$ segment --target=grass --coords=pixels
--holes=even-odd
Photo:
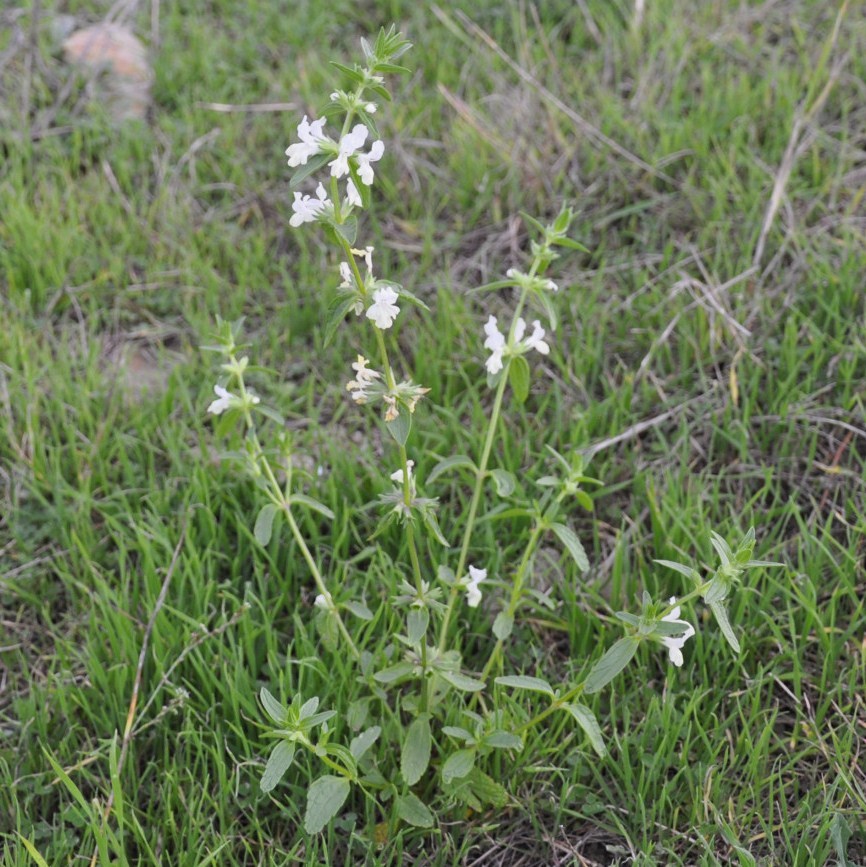
[[[0,165],[0,624],[0,866],[37,864],[22,836],[52,865],[80,863],[110,831],[130,865],[421,864],[818,864],[865,860],[864,669],[864,248],[866,28],[853,3],[831,44],[837,9],[807,0],[733,4],[703,0],[686,17],[672,0],[648,3],[640,23],[631,2],[420,4],[391,0],[354,4],[161,4],[152,122],[116,129],[74,89],[58,103],[67,74],[51,41],[49,21],[62,11],[95,21],[108,6],[43,0],[35,31],[27,7],[0,29],[3,161]],[[299,764],[269,799],[257,789],[266,745],[256,692],[320,694],[323,706],[344,709],[360,690],[348,661],[324,651],[311,623],[312,582],[285,530],[263,551],[251,536],[259,499],[246,480],[218,461],[208,406],[212,361],[197,350],[217,315],[244,316],[257,359],[279,373],[255,382],[284,410],[314,473],[312,491],[338,514],[333,533],[311,519],[306,526],[331,582],[390,618],[382,591],[396,567],[383,555],[364,555],[373,518],[360,508],[382,490],[392,455],[342,389],[358,336],[348,327],[324,350],[321,329],[335,270],[314,232],[291,232],[283,151],[305,106],[315,107],[332,79],[326,60],[354,56],[358,37],[394,19],[416,45],[408,61],[415,71],[381,119],[390,147],[368,231],[384,273],[398,275],[433,307],[404,321],[399,336],[431,398],[412,448],[421,480],[441,455],[472,452],[491,398],[480,372],[480,322],[508,301],[468,291],[519,263],[528,241],[516,211],[551,216],[564,198],[577,206],[577,235],[593,253],[565,260],[555,345],[524,409],[511,406],[494,458],[527,481],[541,474],[544,448],[594,447],[593,474],[605,480],[594,515],[573,518],[594,565],[586,583],[553,547],[542,549],[532,579],[560,602],[549,628],[523,633],[507,653],[507,670],[567,678],[614,640],[609,616],[641,592],[682,593],[678,577],[653,565],[657,557],[714,563],[707,528],[733,538],[755,524],[759,556],[786,564],[760,573],[736,595],[732,617],[745,649],[734,660],[713,624],[702,619],[681,671],[647,652],[592,703],[611,747],[603,762],[562,718],[500,772],[515,787],[513,807],[493,814],[448,817],[430,836],[408,829],[374,840],[375,817],[364,806],[316,839],[299,832],[307,768]],[[111,749],[126,720],[145,629],[181,534],[185,540],[149,643],[129,760],[117,775]],[[757,267],[752,260],[796,118],[829,86],[805,130]],[[516,529],[482,524],[473,550],[500,577],[514,560]],[[463,483],[454,475],[437,482],[444,531],[456,536]],[[204,104],[290,101],[298,112],[217,114]],[[486,610],[463,621],[480,666],[492,642]],[[655,175],[585,131],[574,112],[653,169]],[[28,131],[55,106],[54,133],[32,139]],[[532,80],[521,78],[472,25],[482,29]],[[106,827],[99,817],[111,790],[116,806]],[[149,9],[134,20],[148,34]]]

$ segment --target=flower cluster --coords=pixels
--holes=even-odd
[[[546,333],[539,320],[534,320],[532,324],[533,330],[529,336],[524,338],[526,330],[526,321],[519,316],[514,325],[513,330],[508,339],[498,328],[497,317],[490,315],[484,327],[485,336],[484,348],[490,350],[491,354],[486,362],[486,367],[489,374],[494,375],[500,372],[504,366],[503,357],[521,355],[533,349],[543,355],[549,354],[550,346],[544,339]]]
[[[337,141],[324,133],[325,118],[309,121],[306,114],[296,130],[299,141],[286,148],[289,167],[306,166],[311,157],[322,155],[334,157],[328,163],[331,178],[338,179],[348,176],[346,183],[346,205],[350,207],[362,207],[362,198],[355,182],[355,177],[365,186],[372,186],[375,174],[372,164],[379,161],[384,153],[384,143],[380,140],[373,141],[368,152],[361,152],[369,136],[369,129],[363,124],[356,124]],[[294,227],[320,219],[327,209],[334,208],[323,186],[319,184],[316,191],[317,199],[295,192],[292,206],[294,213],[289,223]],[[376,107],[369,103],[367,109]]]

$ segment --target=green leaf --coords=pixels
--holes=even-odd
[[[285,420],[283,416],[274,409],[261,402],[253,407],[253,411],[262,415],[281,426],[285,426]]]
[[[438,670],[437,673],[440,677],[452,686],[460,691],[469,692],[477,692],[483,690],[485,686],[483,681],[449,670]]]
[[[475,750],[471,749],[464,749],[458,751],[447,758],[442,767],[442,773],[443,781],[447,784],[453,780],[462,778],[467,776],[473,768],[475,760]]]
[[[306,164],[298,168],[293,175],[290,181],[290,190],[294,190],[298,188],[304,180],[334,158],[334,154],[324,153],[320,153],[309,158]]]
[[[540,678],[529,676],[521,675],[519,676],[505,676],[496,678],[495,683],[500,686],[543,693],[552,697],[554,696],[554,692],[550,684],[545,680]]]
[[[465,778],[452,780],[448,785],[443,784],[445,794],[456,799],[477,811],[481,811],[486,805],[501,809],[508,804],[508,794],[503,786],[475,767]]]
[[[325,348],[329,345],[333,338],[338,327],[345,317],[354,307],[358,299],[355,293],[345,295],[338,295],[330,304],[326,320],[324,331],[323,344]]]
[[[397,797],[396,802],[397,815],[408,824],[416,827],[425,828],[433,827],[434,819],[433,815],[426,805],[416,796],[412,793],[408,793]]]
[[[303,494],[291,494],[290,502],[293,504],[298,503],[321,514],[330,520],[334,520],[335,516],[332,510],[320,502]]]
[[[578,490],[574,492],[574,496],[582,508],[590,512],[594,511],[594,503],[591,497],[583,490]]]
[[[281,726],[286,723],[288,712],[274,697],[264,686],[260,691],[260,700],[265,710],[274,722]]]
[[[422,519],[425,525],[435,539],[444,547],[451,547],[449,543],[442,532],[437,519],[432,509],[426,509],[422,511]]]
[[[377,682],[387,684],[412,674],[414,670],[414,666],[411,663],[404,661],[395,664],[374,674],[374,678]]]
[[[492,629],[494,636],[501,641],[506,641],[512,633],[514,624],[514,618],[512,614],[505,610],[498,613],[494,621]]]
[[[270,755],[261,779],[260,786],[262,791],[266,793],[271,791],[279,782],[293,761],[296,747],[294,743],[286,740],[282,740],[276,744]]]
[[[313,782],[308,791],[304,826],[307,833],[314,834],[319,833],[339,811],[348,797],[351,787],[349,780],[345,778],[332,775],[324,775]]]
[[[381,728],[378,726],[374,726],[367,729],[351,740],[349,749],[351,754],[356,761],[361,759],[364,754],[369,750],[381,734]]]
[[[298,715],[298,720],[305,720],[314,715],[320,704],[320,700],[318,696],[313,696],[305,702],[303,704],[300,708]]]
[[[628,664],[636,653],[638,642],[633,636],[625,636],[617,641],[593,666],[584,684],[584,690],[585,694],[591,694],[599,691],[617,676]]]
[[[403,299],[427,312],[430,312],[430,307],[421,299],[416,295],[402,286],[390,282],[386,285],[390,285],[397,290],[401,299]]]
[[[519,211],[519,214],[526,223],[541,235],[544,236],[547,231],[546,227],[535,218],[523,211]]]
[[[271,502],[262,507],[258,514],[254,528],[254,535],[256,539],[263,547],[268,545],[272,535],[273,523],[277,510],[277,506]]]
[[[520,750],[523,746],[523,740],[518,736],[505,731],[498,730],[490,733],[483,738],[483,743],[488,746],[499,749],[511,749]]]
[[[396,442],[401,446],[405,446],[411,429],[411,416],[406,409],[401,409],[399,415],[392,421],[386,422],[386,426],[389,432]]]
[[[342,223],[330,223],[334,229],[350,246],[354,246],[357,237],[358,223],[358,218],[352,215],[345,219]]]
[[[589,568],[589,561],[585,551],[579,539],[572,529],[565,525],[558,523],[554,523],[550,527],[556,535],[565,546],[575,561],[580,571],[586,573]]]
[[[331,742],[324,744],[324,750],[326,754],[335,758],[348,770],[354,774],[357,772],[357,765],[354,756],[350,750],[341,744],[336,742]],[[322,748],[322,744],[316,746],[317,755]]]
[[[593,712],[587,706],[579,704],[568,704],[563,707],[571,714],[581,727],[587,736],[591,745],[598,755],[603,758],[608,754],[599,725]]]
[[[516,485],[516,480],[513,474],[507,470],[499,469],[490,470],[490,474],[493,478],[498,494],[503,497],[508,497],[514,492]]]
[[[429,611],[425,608],[411,608],[407,616],[407,632],[410,642],[414,645],[420,642],[426,633],[429,621]]]
[[[444,473],[452,469],[459,467],[466,467],[476,471],[476,467],[474,463],[468,456],[462,455],[456,455],[444,459],[437,463],[427,476],[427,482],[430,483]]]
[[[551,331],[556,331],[558,320],[557,314],[550,295],[546,292],[539,292],[534,296],[544,309],[546,315],[548,319]]]
[[[331,65],[338,69],[353,86],[364,84],[364,77],[363,73],[356,69],[347,66],[336,61],[330,61]]]
[[[411,786],[418,782],[425,772],[429,764],[431,751],[432,739],[428,715],[422,715],[415,719],[408,728],[402,749],[401,760],[401,772],[407,784]]]
[[[474,737],[469,731],[461,727],[451,726],[446,726],[442,728],[442,733],[460,740],[469,741],[474,742]]]
[[[373,619],[373,614],[365,604],[355,601],[349,601],[342,604],[344,607],[357,617],[368,622]]]
[[[710,541],[722,561],[724,566],[730,565],[734,557],[732,550],[725,539],[713,531],[710,531]]]
[[[553,244],[586,253],[590,253],[591,251],[583,245],[578,242],[577,241],[565,236],[561,236],[553,239]]]
[[[739,642],[732,628],[728,618],[727,612],[724,606],[721,602],[711,602],[710,607],[725,638],[733,649],[735,653],[739,654],[741,650]]]
[[[851,829],[844,817],[841,813],[837,812],[830,824],[830,838],[836,853],[836,855],[839,860],[838,867],[854,867],[854,863],[848,859],[848,844],[852,834]]]
[[[653,562],[674,570],[695,582],[700,583],[701,579],[700,574],[693,568],[677,562],[661,559],[656,559]]]
[[[729,585],[727,581],[720,576],[716,576],[712,580],[707,590],[703,595],[704,601],[709,605],[718,604],[724,601],[727,597],[729,593]]]
[[[516,400],[520,403],[524,403],[528,397],[530,384],[530,371],[529,366],[526,360],[523,356],[516,356],[511,359],[508,369],[509,379]]]

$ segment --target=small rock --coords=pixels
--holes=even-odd
[[[145,118],[150,102],[150,89],[153,76],[144,45],[132,32],[123,26],[111,23],[100,23],[74,32],[63,43],[64,56],[69,63],[81,69],[92,82],[92,92],[95,99],[103,103],[110,116],[118,121]]]

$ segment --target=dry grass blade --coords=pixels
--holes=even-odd
[[[492,37],[461,11],[457,10],[454,14],[459,18],[465,30],[483,43],[498,56],[528,84],[540,94],[542,98],[565,115],[592,141],[607,148],[654,177],[676,186],[677,182],[670,176],[660,171],[606,135],[544,86],[538,79],[508,55]],[[430,7],[440,21],[462,39],[463,35],[447,13],[435,4]]]
[[[186,536],[187,523],[185,519],[182,528],[158,596],[145,629],[133,684],[132,694],[124,727],[120,752],[117,765],[117,774],[120,775],[126,760],[133,735],[133,729],[145,662],[156,619],[164,604],[172,577],[175,571]],[[103,815],[103,821],[107,822],[114,803],[114,790],[109,793]],[[92,867],[97,863],[98,849],[94,852],[90,863]]]
[[[767,207],[753,257],[753,267],[759,267],[763,256],[768,236],[782,203],[791,173],[798,159],[812,143],[815,133],[809,130],[810,125],[823,107],[848,59],[846,54],[833,67],[824,86],[808,108],[801,108],[795,116],[787,146],[775,177],[773,188]],[[844,0],[836,19],[833,30],[821,60],[816,66],[815,79],[819,76],[827,60],[837,46],[842,21],[847,10],[848,0]]]

